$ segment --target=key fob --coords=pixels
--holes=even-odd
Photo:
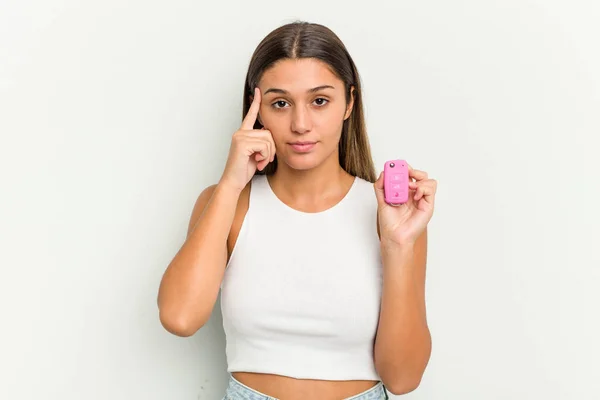
[[[400,160],[390,160],[384,163],[384,196],[386,204],[395,205],[400,205],[405,203],[408,201],[409,189],[409,171],[407,161],[398,159]]]

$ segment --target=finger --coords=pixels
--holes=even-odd
[[[413,178],[417,181],[420,181],[428,179],[428,174],[427,172],[415,169],[409,169],[409,178]]]
[[[256,139],[251,139],[246,142],[245,147],[246,151],[246,155],[249,157],[256,153],[255,158],[257,162],[270,159],[269,146],[268,142],[266,140]]]
[[[436,182],[433,180],[427,180],[429,181],[414,183],[415,187],[416,186],[414,198],[415,201],[419,201],[422,197],[429,203],[433,203],[435,192],[436,194]]]
[[[265,159],[262,159],[262,157],[260,153],[257,153],[255,156],[255,160],[257,163],[257,169],[261,171],[268,165],[269,161]]]
[[[274,143],[265,138],[262,137],[257,139],[263,143],[266,148],[266,156],[261,151],[255,155],[257,163],[257,168],[262,171],[269,163],[273,161],[274,157]]]
[[[418,187],[415,194],[414,199],[417,202],[423,198],[425,198],[425,201],[430,202],[433,194],[432,190],[428,187],[424,186],[419,186],[421,187]]]
[[[249,109],[247,114],[242,123],[241,129],[246,130],[252,130],[256,121],[260,107],[261,98],[260,91],[257,86],[254,91],[254,97],[251,105]]]
[[[271,156],[270,161],[272,162],[274,159],[276,152],[276,148],[275,144],[274,139],[271,132],[263,127],[263,128],[257,130],[253,130],[247,133],[247,136],[255,137],[257,138],[261,138],[269,142],[270,146],[270,152]]]
[[[267,145],[269,154],[269,159],[268,157],[269,162],[273,161],[274,156],[275,148],[274,142],[270,136],[270,135],[263,133],[269,131],[264,131],[260,130],[258,131],[252,131],[251,133],[257,132],[253,135],[249,135],[254,137],[258,140],[264,141]]]
[[[273,162],[277,151],[274,139],[271,132],[267,130],[265,130],[267,139],[271,145],[271,157],[270,161]]]
[[[271,131],[265,130],[261,130],[260,136],[259,137],[267,143],[269,147],[269,162],[273,162],[275,154],[276,150],[274,141],[270,132]]]
[[[428,186],[433,188],[434,192],[435,192],[437,185],[437,181],[436,181],[432,179],[421,180],[423,181],[414,182],[410,181],[408,185],[409,189],[416,190],[418,187],[423,186]]]

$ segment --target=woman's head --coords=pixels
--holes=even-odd
[[[312,169],[332,157],[339,158],[340,165],[350,174],[374,182],[376,178],[365,126],[360,79],[354,63],[340,39],[330,30],[322,25],[303,22],[296,22],[279,27],[266,36],[256,49],[250,62],[245,84],[243,106],[243,117],[247,114],[255,87],[261,88],[261,107],[255,129],[265,128],[271,130],[277,149],[276,160],[259,173],[272,174],[279,163],[285,163],[295,169]],[[305,149],[292,143],[309,142],[316,144]]]

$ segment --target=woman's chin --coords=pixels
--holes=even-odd
[[[297,170],[308,170],[316,167],[319,163],[318,159],[314,155],[308,154],[292,154],[287,156],[283,159],[279,158],[278,161],[279,163],[283,162],[292,169]]]

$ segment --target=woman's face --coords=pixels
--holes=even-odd
[[[353,99],[346,105],[344,83],[330,71],[326,64],[319,60],[306,58],[304,59],[286,59],[278,62],[271,68],[265,71],[258,85],[261,93],[261,104],[259,116],[262,125],[271,132],[275,143],[278,163],[285,163],[294,169],[303,170],[313,168],[331,157],[338,157],[338,146],[344,120],[350,116],[353,104]]]

